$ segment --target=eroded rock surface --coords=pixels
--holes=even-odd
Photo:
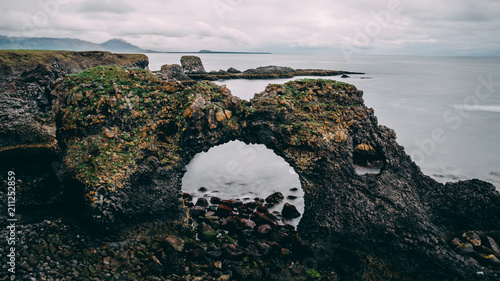
[[[113,54],[108,52],[80,52],[58,51],[0,51],[0,155],[10,159],[29,154],[33,156],[33,153],[52,153],[57,149],[55,141],[55,124],[52,109],[52,99],[51,93],[55,88],[55,84],[67,75],[79,73],[85,69],[101,65],[115,65],[132,68],[148,68],[148,58],[144,55]]]
[[[56,140],[56,129],[52,105],[53,99],[52,92],[58,83],[67,75],[79,73],[87,68],[102,65],[116,65],[132,68],[148,68],[148,59],[145,55],[137,54],[114,54],[107,52],[34,51],[14,51],[2,50],[0,54],[0,160],[0,171],[2,175],[7,175],[7,169],[16,171],[23,180],[17,191],[17,207],[22,210],[36,209],[41,204],[56,201],[60,194],[61,179],[56,175],[61,167],[58,157],[59,150]],[[1,196],[0,202],[6,203],[7,196]]]
[[[460,255],[446,243],[445,236],[457,230],[470,229],[500,231],[500,195],[490,183],[475,180],[443,185],[424,175],[396,141],[394,131],[378,124],[372,110],[364,105],[361,92],[349,84],[326,80],[299,80],[280,85],[270,85],[248,102],[235,97],[226,87],[204,82],[187,87],[175,82],[165,82],[145,71],[101,67],[88,70],[77,76],[69,77],[57,87],[56,111],[58,128],[57,137],[64,150],[64,162],[70,171],[66,176],[74,192],[81,195],[86,217],[96,228],[112,230],[148,218],[159,217],[170,220],[182,220],[188,215],[182,204],[181,183],[185,165],[198,153],[231,140],[263,144],[285,159],[298,174],[304,191],[305,211],[297,230],[311,247],[330,254],[332,247],[351,253],[349,257],[369,275],[370,268],[376,266],[365,257],[374,256],[415,276],[415,280],[438,279],[495,280],[495,272],[484,268]],[[362,144],[384,166],[378,175],[358,175],[355,171],[353,157],[354,149]],[[335,257],[311,257],[318,263],[335,263]],[[478,277],[478,270],[487,274]]]

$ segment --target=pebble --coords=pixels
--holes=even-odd
[[[212,197],[208,199],[199,199],[189,210],[196,232],[192,237],[171,234],[172,229],[160,227],[154,224],[141,228],[144,233],[131,236],[127,239],[101,241],[79,229],[76,225],[68,225],[60,219],[52,219],[19,227],[19,238],[26,243],[27,247],[22,249],[19,255],[19,278],[29,281],[29,274],[36,274],[37,280],[112,280],[133,280],[149,278],[153,280],[189,280],[185,277],[190,275],[192,280],[229,280],[236,270],[240,270],[254,262],[252,266],[258,265],[262,270],[266,270],[267,262],[274,259],[277,264],[290,261],[281,261],[282,257],[290,258],[294,250],[293,246],[276,242],[289,234],[272,229],[279,223],[279,214],[270,214],[268,209],[262,205],[263,199],[245,203],[240,200],[224,200]],[[181,268],[180,275],[171,274],[164,276],[159,273],[177,265]],[[191,195],[183,194],[183,200],[190,200]],[[264,213],[253,212],[256,207]],[[155,269],[155,264],[160,266],[159,271]],[[249,259],[250,255],[257,260]]]

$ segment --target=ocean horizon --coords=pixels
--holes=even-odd
[[[396,133],[398,142],[426,174],[441,182],[464,180],[476,178],[490,182],[500,190],[500,163],[498,141],[500,137],[500,88],[499,57],[415,56],[353,56],[348,60],[342,56],[331,55],[249,54],[195,54],[201,58],[206,71],[217,70],[227,70],[230,66],[242,71],[251,68],[270,65],[286,66],[298,69],[316,68],[320,69],[339,70],[366,73],[362,75],[350,75],[349,79],[338,76],[316,77],[296,77],[288,79],[264,79],[254,80],[242,79],[217,81],[214,83],[227,86],[235,96],[248,100],[256,93],[263,91],[268,83],[284,83],[291,80],[306,78],[332,79],[352,84],[364,92],[365,105],[373,108],[380,124],[393,129]],[[181,54],[165,54],[153,53],[148,55],[150,62],[150,71],[159,70],[162,64],[180,64]],[[219,154],[231,154],[231,149],[219,149]],[[265,159],[256,161],[269,162]]]

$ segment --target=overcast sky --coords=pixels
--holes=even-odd
[[[366,54],[385,54],[432,55],[439,54],[462,55],[500,55],[500,0],[425,0],[415,1],[381,0],[353,0],[347,1],[313,0],[306,1],[284,0],[141,0],[27,0],[9,1],[3,0],[0,4],[0,35],[40,37],[76,38],[101,43],[112,38],[121,38],[140,47],[165,51],[196,51],[203,49],[222,51],[251,51],[332,53],[347,52]]]

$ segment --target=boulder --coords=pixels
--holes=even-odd
[[[165,238],[165,242],[167,242],[174,250],[178,252],[182,252],[184,249],[184,247],[185,241],[181,238],[174,235],[170,235]]]
[[[300,217],[301,214],[298,211],[295,206],[288,203],[285,203],[282,210],[282,214],[283,218],[290,220],[291,219]]]
[[[181,63],[184,73],[189,74],[199,74],[206,73],[201,60],[199,57],[195,56],[182,56],[181,59]]]
[[[207,199],[203,198],[199,198],[196,203],[195,206],[208,207],[209,203]]]
[[[227,69],[227,72],[230,73],[241,73],[241,71],[235,68],[231,67]]]
[[[176,64],[171,64],[173,65],[162,65],[161,69],[159,73],[160,77],[166,80],[175,80],[183,82],[195,82],[185,74],[183,69],[180,65]]]
[[[282,202],[284,198],[284,195],[280,192],[276,192],[268,196],[265,200],[268,203],[274,204],[278,204]]]
[[[215,230],[209,225],[205,223],[202,223],[199,228],[198,235],[199,233],[199,238],[203,241],[212,241],[216,239],[217,235],[217,231]]]

